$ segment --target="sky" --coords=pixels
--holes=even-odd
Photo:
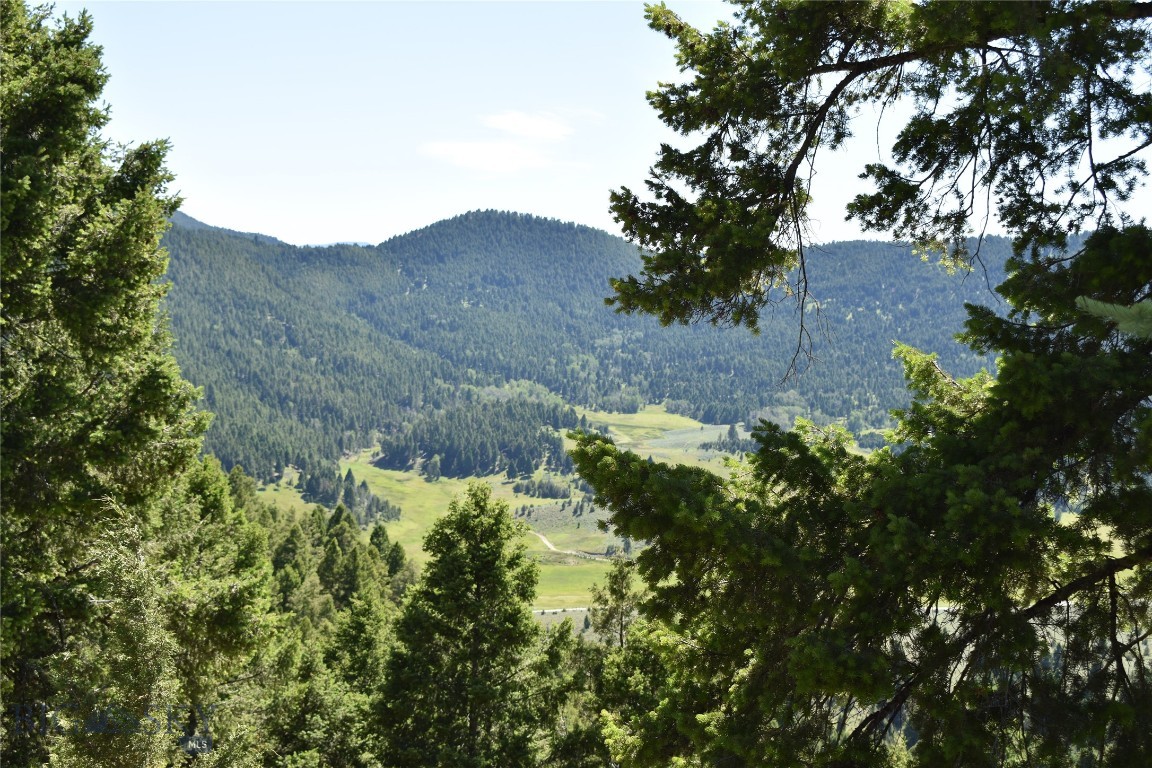
[[[377,242],[471,210],[509,210],[575,222],[619,233],[608,209],[610,190],[624,186],[640,191],[661,142],[677,140],[644,99],[658,82],[680,79],[671,41],[647,27],[642,3],[623,0],[560,2],[109,2],[56,2],[57,13],[90,12],[110,80],[103,95],[113,114],[105,135],[129,144],[164,137],[173,143],[168,163],[187,214],[212,225],[272,235],[290,243]],[[707,28],[730,13],[723,2],[671,2],[670,6],[695,25]],[[821,217],[821,239],[846,239],[859,233],[837,213]]]
[[[168,163],[186,214],[212,225],[275,236],[289,243],[378,242],[471,210],[508,210],[581,223],[619,234],[608,208],[609,191],[624,186],[640,192],[661,142],[683,143],[646,103],[645,93],[662,81],[680,80],[672,42],[647,27],[641,3],[630,0],[418,2],[184,2],[56,1],[58,14],[89,10],[110,82],[103,93],[113,117],[104,134],[126,144],[166,137],[173,144]],[[844,204],[865,187],[855,178],[865,163],[878,160],[875,123],[862,120],[858,140],[839,153],[822,157],[812,191],[815,242],[880,237],[844,220]],[[730,16],[727,4],[702,0],[666,0],[672,9],[701,29]]]

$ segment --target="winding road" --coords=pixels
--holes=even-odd
[[[528,531],[539,538],[549,550],[563,554],[567,554],[586,559],[598,561],[606,561],[608,558],[591,554],[592,553],[572,550],[561,550],[554,546],[544,535],[533,530]]]
[[[609,558],[600,557],[584,552],[569,550],[561,550],[554,546],[544,535],[533,530],[529,530],[529,532],[539,538],[546,547],[551,551],[597,561],[604,561]],[[537,609],[532,612],[539,615],[548,614],[559,614],[569,612],[576,612],[589,610],[587,607],[572,607],[574,608],[554,609]]]

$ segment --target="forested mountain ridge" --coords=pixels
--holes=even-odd
[[[800,318],[790,310],[765,317],[760,336],[703,326],[660,327],[653,318],[621,316],[604,305],[609,278],[636,271],[640,254],[622,239],[591,228],[519,214],[488,211],[468,213],[373,246],[295,247],[267,237],[216,229],[179,215],[163,241],[170,253],[168,308],[180,362],[188,378],[205,389],[205,406],[217,415],[205,446],[230,466],[238,463],[265,479],[287,463],[326,473],[341,452],[373,446],[383,437],[394,446],[409,441],[412,456],[440,452],[414,441],[422,419],[452,411],[452,423],[467,423],[491,398],[549,399],[607,410],[632,410],[647,402],[665,402],[670,408],[716,424],[748,420],[751,414],[847,419],[856,431],[883,424],[887,411],[906,401],[902,375],[890,354],[893,340],[940,352],[943,366],[968,374],[982,363],[951,338],[963,325],[962,301],[995,304],[982,274],[951,275],[914,257],[902,246],[870,242],[840,243],[814,249],[808,269],[820,308],[805,317],[816,359],[781,387],[795,348]],[[1008,249],[995,238],[983,245],[984,264],[998,275]]]
[[[676,41],[680,70],[692,77],[649,94],[668,126],[706,142],[687,154],[664,144],[647,186],[657,203],[611,194],[617,218],[630,238],[649,248],[642,278],[613,282],[626,310],[764,326],[764,277],[817,276],[831,341],[817,337],[820,364],[775,392],[763,380],[790,359],[795,323],[754,339],[733,332],[728,367],[707,329],[671,330],[678,347],[624,318],[549,326],[596,299],[555,276],[568,274],[561,230],[568,226],[505,214],[475,214],[458,233],[415,248],[407,237],[370,249],[297,249],[263,236],[192,226],[172,306],[212,396],[234,410],[219,422],[260,438],[226,447],[260,457],[319,456],[361,440],[381,440],[380,460],[416,460],[426,474],[506,469],[512,476],[556,460],[559,430],[592,421],[566,454],[580,476],[425,483],[413,475],[364,467],[366,455],[348,463],[340,506],[285,509],[262,500],[255,479],[200,454],[208,418],[174,356],[162,303],[169,254],[159,246],[179,201],[166,168],[168,141],[115,145],[103,96],[107,73],[87,15],[0,0],[0,763],[10,767],[666,768],[669,764],[907,768],[946,765],[1117,768],[1152,764],[1152,229],[1115,206],[1146,180],[1147,166],[1136,154],[1152,145],[1152,3],[749,3],[710,36],[649,5],[650,25]],[[996,289],[1011,310],[969,306],[964,340],[997,357],[996,373],[957,377],[909,345],[896,347],[913,401],[894,415],[888,450],[853,451],[853,436],[836,424],[754,430],[754,448],[736,472],[718,471],[670,443],[704,437],[701,423],[649,408],[643,414],[580,413],[575,395],[511,376],[525,355],[581,371],[592,403],[662,398],[674,409],[719,413],[748,401],[774,420],[799,413],[844,414],[855,430],[887,399],[885,336],[939,349],[920,337],[948,333],[952,316],[913,289],[937,289],[953,301],[980,280],[934,282],[893,246],[847,245],[821,254],[798,240],[811,198],[808,183],[865,104],[905,121],[889,157],[865,168],[878,193],[856,197],[847,210],[872,228],[958,248],[974,202],[987,199],[1012,236],[1011,274]],[[608,526],[606,582],[577,595],[583,533],[553,544],[553,525]],[[531,614],[550,569],[587,608],[583,633],[568,619],[545,631]],[[422,562],[408,558],[417,508],[397,524],[362,529],[394,512],[371,494],[416,486],[435,499],[420,510]],[[711,448],[747,449],[741,429],[721,430]],[[679,401],[661,389],[656,371],[681,370]],[[560,497],[511,514],[508,496]],[[943,344],[945,368],[976,362]],[[263,415],[278,419],[275,435],[254,429]],[[598,255],[570,250],[582,270]],[[352,466],[388,483],[357,482]],[[1076,182],[1087,147],[1091,174]]]

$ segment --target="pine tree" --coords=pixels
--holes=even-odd
[[[591,627],[609,647],[624,647],[628,628],[635,618],[640,600],[640,594],[633,584],[634,574],[634,562],[625,558],[615,558],[606,577],[606,582],[603,586],[596,584],[591,588],[592,600],[589,610]]]
[[[198,736],[213,740],[213,750],[202,759],[216,765],[255,765],[257,748],[252,742],[259,704],[251,687],[236,684],[252,677],[257,657],[270,641],[275,623],[271,610],[272,565],[268,552],[265,529],[250,520],[234,500],[230,480],[214,457],[206,457],[192,467],[175,491],[162,505],[158,528],[149,547],[152,564],[162,583],[163,625],[174,642],[173,665],[176,704],[168,711],[179,737]]]
[[[1152,7],[1145,3],[951,3],[741,3],[737,23],[701,34],[662,5],[648,8],[651,25],[678,43],[680,65],[695,75],[649,96],[667,124],[700,142],[692,150],[663,145],[645,202],[626,189],[613,196],[613,208],[629,237],[646,249],[643,274],[614,282],[620,309],[653,313],[665,322],[701,320],[756,327],[759,310],[779,296],[808,297],[805,219],[819,153],[846,141],[861,103],[887,106],[905,97],[913,114],[899,129],[890,162],[864,166],[877,191],[857,196],[847,211],[869,228],[888,231],[955,266],[967,261],[975,200],[987,200],[1013,240],[999,309],[969,305],[964,341],[977,351],[998,356],[996,375],[952,376],[929,354],[897,344],[914,403],[899,413],[885,448],[863,457],[846,430],[801,421],[791,432],[763,422],[749,464],[731,476],[644,460],[592,435],[579,436],[574,462],[608,507],[617,533],[650,543],[636,562],[652,593],[645,605],[665,670],[642,711],[612,720],[613,757],[630,766],[684,764],[879,766],[908,761],[921,765],[1145,765],[1152,761],[1152,695],[1146,653],[1152,610],[1152,339],[1115,327],[1126,312],[1085,313],[1076,305],[1138,307],[1152,292],[1152,230],[1125,215],[1123,204],[1145,175],[1152,123],[1145,72],[1152,52]]]
[[[197,391],[179,375],[159,311],[167,259],[158,241],[179,201],[167,192],[166,142],[146,142],[124,151],[98,136],[109,117],[99,98],[106,80],[88,16],[52,21],[49,8],[30,10],[19,0],[0,2],[0,185],[0,237],[3,241],[0,400],[3,416],[3,450],[0,454],[0,581],[3,585],[0,697],[14,706],[37,709],[115,705],[136,713],[172,692],[166,681],[170,671],[155,576],[140,566],[140,552],[156,506],[196,457],[206,418],[192,410]],[[43,763],[57,741],[57,761],[142,764],[158,739],[125,732],[113,738],[75,740],[77,753],[66,757],[68,735],[31,733],[4,719],[3,763]]]
[[[536,740],[549,718],[549,697],[540,694],[536,654],[542,631],[530,613],[539,570],[520,541],[524,527],[512,521],[506,503],[493,499],[488,485],[471,483],[464,496],[452,501],[448,513],[436,522],[424,542],[430,561],[395,627],[395,648],[388,659],[380,712],[386,744],[386,762],[398,766],[440,766],[458,768],[535,765]]]

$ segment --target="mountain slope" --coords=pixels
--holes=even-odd
[[[964,321],[958,299],[994,303],[982,275],[952,276],[919,261],[900,246],[869,242],[835,244],[812,251],[808,275],[822,311],[807,316],[816,359],[802,374],[781,385],[796,346],[799,318],[789,306],[766,315],[761,335],[709,327],[660,327],[652,318],[619,316],[604,305],[609,279],[638,269],[638,253],[624,240],[591,228],[518,214],[475,211],[390,240],[377,246],[294,247],[269,238],[177,222],[164,240],[171,254],[169,309],[180,361],[189,379],[205,387],[206,406],[217,414],[206,445],[228,465],[238,463],[266,478],[284,464],[326,469],[344,451],[376,445],[381,436],[401,442],[412,437],[428,414],[483,410],[485,401],[497,399],[556,400],[603,409],[634,409],[645,402],[666,402],[670,408],[717,424],[746,420],[753,411],[848,418],[856,430],[883,424],[887,410],[905,403],[902,374],[889,355],[894,339],[941,353],[944,367],[970,374],[981,362],[950,339]],[[995,240],[983,249],[995,284],[1007,249]],[[413,444],[414,456],[427,447]]]

